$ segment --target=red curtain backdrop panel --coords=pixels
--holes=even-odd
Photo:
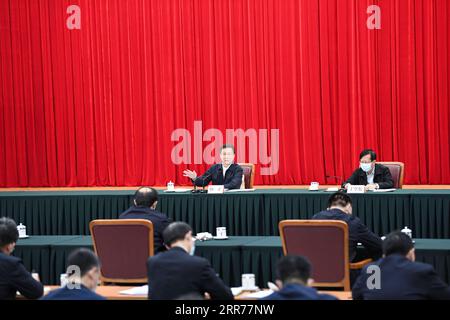
[[[380,161],[401,161],[405,163],[405,182],[409,184],[450,184],[449,145],[450,0],[86,0],[0,0],[0,187],[43,186],[96,186],[165,185],[170,179],[177,184],[189,184],[181,172],[186,168],[204,171],[208,166],[199,153],[210,143],[206,137],[191,148],[191,164],[174,164],[171,157],[172,149],[179,143],[171,138],[173,130],[184,128],[194,135],[194,121],[201,121],[202,133],[214,128],[225,134],[225,129],[267,130],[270,137],[274,129],[279,129],[279,140],[275,147],[259,142],[259,148],[265,147],[279,154],[279,167],[275,175],[261,175],[262,163],[257,163],[256,184],[308,184],[312,181],[335,183],[337,179],[326,176],[348,177],[357,166],[359,152],[366,147],[375,149]],[[367,26],[369,5],[378,5],[381,10],[381,30],[370,30]],[[69,4],[80,7],[81,29],[69,30],[66,24]]]

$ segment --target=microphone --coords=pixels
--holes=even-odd
[[[207,191],[205,189],[205,180],[211,176],[211,174],[208,174],[202,178],[202,190],[198,190],[195,181],[201,177],[197,177],[193,180],[191,180],[193,184],[194,188],[191,192],[194,193],[206,193]]]
[[[191,181],[193,185],[194,189],[190,191],[192,192],[190,193],[199,193],[200,191],[201,190],[197,190],[197,185],[196,187],[195,181],[196,181],[198,177],[194,178],[196,179],[191,179]]]
[[[205,180],[210,177],[211,177],[211,174],[207,174],[207,175],[203,177],[202,182],[202,191],[201,189],[200,193],[206,193],[207,191],[205,189]]]

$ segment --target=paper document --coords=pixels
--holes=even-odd
[[[273,293],[273,291],[271,290],[261,290],[263,291],[259,291],[247,294],[244,296],[242,297],[245,298],[254,298],[258,299],[266,297]]]
[[[178,189],[170,190],[164,190],[164,192],[171,193],[176,192],[174,193],[182,192],[186,192],[191,191],[191,189],[183,188],[176,188]]]
[[[229,190],[226,190],[226,192],[251,192],[256,190],[254,189],[233,189]]]
[[[393,188],[391,189],[379,189],[371,190],[374,192],[392,192],[396,190],[397,189]]]
[[[242,287],[234,287],[230,288],[232,292],[233,296],[237,296],[238,295],[243,291]]]
[[[131,288],[131,289],[120,291],[120,294],[125,295],[147,295],[148,293],[148,285],[143,285],[143,286]]]

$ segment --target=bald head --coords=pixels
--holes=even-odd
[[[136,192],[134,196],[134,204],[137,206],[150,207],[154,206],[154,205],[158,199],[158,195],[157,191],[153,188],[149,187],[140,187]]]

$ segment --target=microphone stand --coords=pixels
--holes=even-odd
[[[207,190],[205,190],[205,180],[211,176],[211,174],[209,174],[203,178],[202,181],[202,191],[201,189],[200,193],[207,193]]]
[[[193,180],[191,180],[193,184],[194,188],[191,192],[192,193],[207,193],[207,190],[205,190],[205,180],[211,176],[211,174],[209,174],[203,178],[202,179],[202,188],[201,190],[197,189],[196,183],[195,182],[199,177]]]
[[[200,190],[198,190],[196,185],[195,182],[196,181],[198,177],[193,180],[191,179],[192,184],[193,182],[194,189],[190,191],[192,192],[190,193],[200,193]]]

